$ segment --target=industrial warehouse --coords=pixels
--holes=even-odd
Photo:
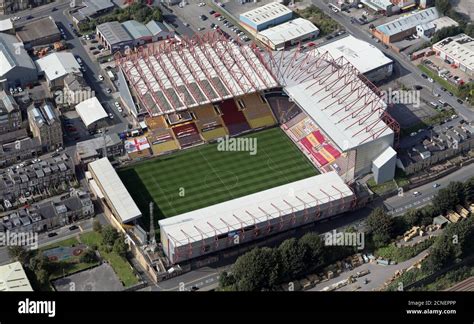
[[[232,44],[217,33],[208,33],[198,38],[183,38],[179,43],[165,42],[145,46],[138,51],[124,56],[119,53],[115,55],[120,78],[129,86],[123,101],[136,102],[140,109],[135,114],[147,124],[148,129],[160,129],[153,141],[153,153],[161,154],[158,145],[172,142],[167,153],[181,150],[193,147],[194,163],[210,165],[209,171],[225,192],[233,181],[232,169],[222,170],[217,161],[226,157],[221,153],[213,151],[211,142],[228,135],[233,136],[257,132],[248,136],[269,137],[261,130],[279,124],[283,133],[312,166],[314,172],[291,181],[282,181],[275,186],[253,191],[245,195],[230,195],[205,205],[202,200],[194,201],[191,194],[184,200],[169,201],[163,205],[163,194],[155,190],[160,181],[153,164],[160,163],[161,159],[144,162],[118,172],[139,208],[134,204],[134,209],[146,213],[150,202],[154,201],[163,214],[158,215],[162,247],[170,264],[187,261],[233,246],[235,242],[247,242],[345,212],[356,202],[356,196],[349,186],[358,178],[372,172],[378,184],[394,178],[396,153],[392,148],[399,132],[399,125],[386,111],[386,105],[378,94],[378,90],[350,61],[360,65],[361,59],[345,58],[348,50],[339,48],[329,50],[315,49],[303,51],[298,48],[292,51],[263,51],[252,45]],[[160,164],[164,172],[180,179],[180,171],[187,168],[187,162],[175,161],[169,169],[165,164]],[[389,64],[389,59],[366,65],[364,72]],[[207,125],[212,125],[211,129],[221,129],[213,136],[206,136]],[[214,187],[208,175],[196,180]],[[147,144],[143,148],[149,150],[145,136],[134,141]],[[129,177],[132,172],[141,174],[139,178]],[[93,176],[99,187],[102,180],[97,176]],[[246,176],[245,172],[238,178],[246,183]],[[295,110],[288,111],[288,107],[297,105]],[[241,168],[247,163],[241,160]]]

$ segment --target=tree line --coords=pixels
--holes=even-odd
[[[220,290],[247,291],[275,290],[279,284],[322,270],[326,266],[338,260],[356,253],[355,247],[343,246],[326,246],[318,233],[308,233],[299,239],[291,238],[284,241],[276,248],[265,247],[255,248],[239,257],[229,272],[222,272],[219,281]],[[443,214],[459,205],[465,205],[474,202],[474,176],[464,183],[458,182],[451,182],[446,188],[440,189],[433,199],[431,204],[419,209],[413,209],[399,217],[393,217],[387,214],[383,208],[375,208],[366,219],[365,247],[369,251],[387,245],[394,239],[415,225],[431,225],[434,217]],[[432,248],[431,266],[435,269],[442,267],[456,259],[465,255],[471,251],[474,244],[474,218],[472,217],[467,221],[452,224],[443,236],[435,241]],[[459,240],[448,241],[456,234]]]

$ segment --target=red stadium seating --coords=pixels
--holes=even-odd
[[[222,118],[227,127],[229,131],[230,135],[236,135],[243,132],[251,129],[251,128],[246,119],[244,114],[239,110],[235,103],[233,99],[228,99],[219,104],[220,109],[222,113]]]
[[[328,162],[320,153],[312,151],[312,156],[316,159],[318,163],[322,166],[326,165]]]
[[[342,154],[330,144],[326,144],[323,146],[326,151],[336,159]]]
[[[312,133],[313,135],[320,144],[324,143],[325,142],[325,138],[318,129],[317,131],[313,131]]]

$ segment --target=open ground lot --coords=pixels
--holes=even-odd
[[[280,128],[273,128],[241,137],[256,140],[257,150],[255,155],[251,155],[248,151],[220,151],[218,144],[209,144],[177,153],[170,156],[155,159],[119,170],[119,175],[143,214],[148,218],[148,207],[150,201],[154,201],[158,208],[155,212],[155,219],[169,217],[278,186],[315,175],[317,171],[307,159],[287,137]],[[148,227],[149,223],[145,220],[143,226]]]
[[[57,280],[53,282],[56,291],[119,291],[123,290],[123,286],[112,268],[109,264],[105,263],[101,265],[88,270],[82,271],[77,273]]]

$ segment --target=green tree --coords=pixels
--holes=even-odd
[[[435,196],[432,201],[433,205],[437,207],[440,213],[444,213],[453,208],[460,203],[464,202],[464,187],[462,183],[458,182],[451,182],[446,188],[439,190]]]
[[[324,242],[318,234],[314,233],[308,233],[300,238],[299,242],[301,246],[305,247],[305,253],[306,251],[305,259],[305,263],[308,268],[308,270],[312,270],[317,269],[322,266],[325,262],[325,249]]]
[[[467,205],[474,202],[474,177],[469,178],[464,184],[464,203]]]
[[[219,287],[222,289],[227,289],[234,290],[235,280],[234,276],[226,271],[223,271],[219,276]]]
[[[464,30],[465,34],[466,34],[471,37],[474,37],[474,24],[472,23],[468,24],[465,28],[465,32]]]
[[[100,233],[102,230],[102,226],[99,220],[97,219],[95,219],[93,223],[93,231]]]
[[[116,229],[111,226],[112,225],[108,225],[104,227],[102,231],[103,241],[102,243],[107,246],[112,247],[117,239],[119,238],[119,234]]]
[[[115,241],[113,247],[113,251],[119,255],[125,258],[128,251],[128,246],[126,242],[125,241],[125,236],[122,234],[121,233]]]
[[[453,262],[455,258],[454,255],[454,248],[451,240],[445,235],[439,236],[434,244],[431,249],[430,254],[426,261],[427,268],[433,271],[437,271],[441,269],[447,265]]]
[[[394,226],[394,222],[392,217],[387,214],[382,208],[375,208],[370,214],[367,218],[366,223],[368,229],[368,233],[370,233],[374,235],[378,235],[379,239],[383,238],[386,239],[386,238],[390,239],[393,233]]]
[[[50,275],[46,270],[42,269],[39,270],[35,272],[36,276],[36,277],[38,281],[41,285],[46,285],[49,283]]]
[[[278,255],[273,249],[266,247],[261,248],[256,248],[239,257],[231,269],[236,282],[235,283],[236,290],[243,291],[260,291],[263,289],[271,289],[279,282],[280,276],[280,266],[278,262]]]
[[[32,255],[30,251],[26,249],[22,246],[8,246],[8,253],[10,257],[16,261],[18,261],[23,265],[27,265]]]
[[[409,227],[411,227],[419,224],[421,216],[421,211],[417,209],[410,209],[403,216],[405,224]]]
[[[92,263],[97,261],[97,257],[95,251],[91,249],[87,249],[80,258],[80,262],[85,263]]]
[[[437,8],[440,13],[445,14],[451,9],[451,5],[449,2],[449,0],[436,0],[435,3],[436,8]]]
[[[305,258],[307,254],[307,249],[306,245],[302,245],[294,238],[284,240],[278,248],[279,258],[280,256],[281,271],[283,275],[286,279],[292,279],[298,276],[304,272],[305,268]]]

